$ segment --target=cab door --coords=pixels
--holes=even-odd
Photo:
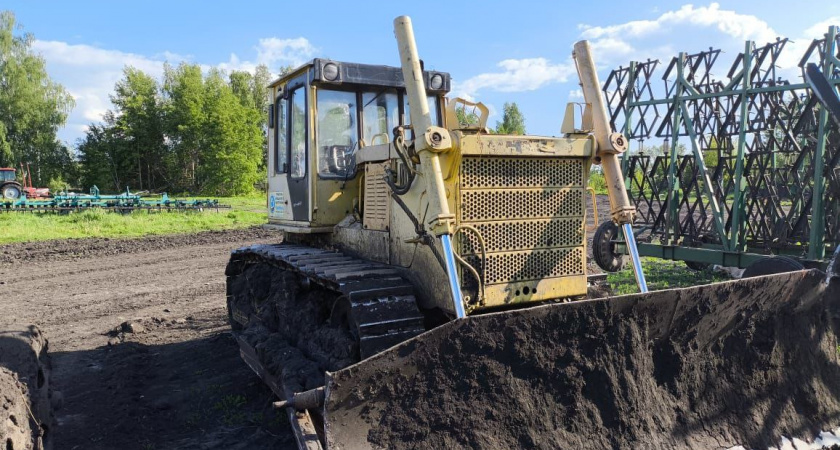
[[[289,111],[288,144],[288,164],[287,179],[289,191],[289,203],[294,221],[311,222],[310,211],[311,213],[309,193],[308,149],[309,141],[307,85],[304,80],[289,83],[288,96]]]
[[[290,81],[275,98],[273,113],[274,126],[271,144],[272,149],[269,153],[269,183],[268,206],[269,218],[273,220],[302,222],[299,226],[307,226],[311,220],[310,213],[308,160],[307,160],[309,133],[307,123],[308,107],[307,90],[305,77],[300,77]]]
[[[293,221],[291,204],[289,200],[288,169],[288,128],[289,124],[288,115],[288,101],[282,93],[282,87],[279,95],[275,90],[275,101],[271,106],[269,133],[268,172],[268,215],[270,220]]]

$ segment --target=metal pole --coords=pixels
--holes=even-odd
[[[628,79],[626,90],[625,117],[624,135],[629,139],[632,133],[632,115],[635,109],[632,105],[635,98],[635,88],[636,78],[637,62],[631,61],[629,66]],[[625,178],[625,183],[629,191],[631,185],[630,181],[629,164],[629,150],[622,155],[621,168]]]
[[[819,115],[818,141],[815,148],[814,163],[814,181],[812,199],[812,205],[811,226],[809,239],[808,254],[808,259],[822,259],[825,255],[824,232],[825,228],[825,219],[824,196],[825,189],[824,168],[828,128],[828,109],[821,104]],[[823,71],[827,78],[834,74],[834,65],[831,58],[836,54],[836,38],[838,31],[837,26],[830,26],[826,37],[825,57]]]
[[[457,273],[451,240],[451,235],[445,234],[440,236],[444,257],[445,264],[453,299],[456,314],[456,318],[460,319],[466,317],[466,313]]]
[[[410,105],[410,118],[414,133],[414,146],[419,158],[429,203],[429,213],[432,218],[430,222],[433,233],[439,237],[444,255],[446,270],[453,303],[457,318],[466,317],[460,283],[455,262],[451,239],[456,218],[450,211],[438,152],[433,152],[426,135],[432,124],[418,51],[416,46],[411,19],[407,16],[399,16],[394,21],[394,29],[400,54],[403,76]],[[440,138],[445,130],[441,130],[435,132]]]
[[[628,223],[623,225],[623,230],[627,247],[631,257],[632,265],[636,281],[641,293],[647,293],[648,289],[642,266],[641,264],[639,252],[637,247],[631,224]]]
[[[678,207],[679,199],[677,195],[679,188],[679,181],[676,176],[677,172],[677,147],[678,141],[681,111],[679,107],[680,98],[684,89],[683,76],[683,69],[686,55],[683,51],[678,54],[677,66],[677,79],[674,94],[673,115],[669,156],[668,184],[667,203],[665,226],[665,240],[668,245],[676,245],[679,234],[679,224]]]
[[[647,293],[648,289],[632,227],[630,223],[622,224],[623,235],[629,252],[633,270],[636,281],[641,293]],[[635,107],[630,106],[635,98],[635,86],[636,80],[637,62],[631,61],[630,63],[628,81],[626,94],[627,98],[627,106],[625,109],[625,124],[624,135],[629,138],[632,133],[632,117]],[[629,151],[622,154],[621,168],[625,178],[625,184],[627,189],[628,197],[632,186],[629,160],[630,156]]]
[[[743,56],[742,87],[740,108],[739,137],[736,159],[736,165],[733,183],[734,187],[734,191],[733,202],[731,212],[732,217],[730,229],[730,241],[729,248],[733,250],[742,251],[743,249],[740,240],[742,225],[741,211],[742,205],[742,191],[744,164],[744,157],[746,142],[746,131],[748,126],[749,112],[749,100],[748,93],[751,79],[752,63],[752,49],[753,45],[751,41],[745,42],[745,48]]]
[[[636,211],[634,205],[630,203],[626,187],[617,155],[626,150],[626,137],[618,133],[613,133],[593,58],[591,54],[591,49],[587,41],[581,41],[575,44],[573,54],[585,99],[591,106],[593,125],[593,133],[598,146],[597,154],[600,158],[609,193],[612,219],[615,223],[621,225],[633,263],[634,272],[641,292],[648,292],[632,228]]]
[[[729,243],[725,238],[725,232],[721,210],[713,189],[712,181],[708,174],[703,155],[698,143],[693,121],[689,116],[685,101],[679,102],[683,115],[686,126],[692,146],[692,150],[699,173],[704,185],[704,192],[708,198],[709,203],[712,211],[715,228],[723,243],[724,250],[729,250]]]

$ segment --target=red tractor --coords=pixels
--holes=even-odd
[[[16,180],[16,170],[13,168],[0,168],[0,201],[14,201],[19,199],[23,194],[29,199],[38,199],[47,198],[51,196],[48,188],[37,188],[32,185],[31,176],[27,179],[28,170],[23,172],[23,165],[21,164],[23,179],[23,185]]]
[[[19,199],[24,193],[23,187],[16,179],[16,172],[14,168],[0,168],[0,195],[2,195],[2,201],[14,201]]]

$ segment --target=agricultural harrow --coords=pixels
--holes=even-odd
[[[628,192],[638,211],[634,229],[641,255],[684,261],[695,269],[711,264],[745,268],[755,264],[824,267],[830,254],[840,243],[840,100],[836,91],[840,80],[839,28],[832,26],[822,39],[815,39],[797,61],[802,80],[796,83],[783,78],[783,52],[790,49],[788,38],[760,46],[748,41],[726,72],[721,72],[721,50],[713,49],[692,54],[681,53],[661,69],[660,61],[632,62],[611,72],[602,88],[608,100],[612,125],[639,146],[621,159]],[[613,229],[611,244],[599,247],[619,255],[625,252],[619,233]],[[663,155],[645,151],[645,142],[666,148]],[[724,79],[716,79],[713,73],[726,73]],[[609,254],[600,256],[602,260],[614,261]]]
[[[150,212],[167,211],[200,211],[206,209],[213,209],[217,210],[231,207],[227,205],[221,205],[216,199],[197,199],[187,200],[171,198],[165,193],[155,197],[145,197],[138,193],[133,193],[127,188],[124,193],[113,195],[102,195],[96,185],[90,189],[90,194],[82,194],[62,192],[50,198],[32,200],[24,197],[17,200],[0,203],[0,212],[56,212],[61,213],[78,212],[88,209],[96,208],[121,213],[130,213],[138,210]]]

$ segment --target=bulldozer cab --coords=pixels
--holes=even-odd
[[[400,68],[341,62],[324,59],[315,59],[276,80],[268,88],[272,100],[269,113],[268,198],[269,225],[291,233],[319,233],[331,231],[333,226],[354,211],[358,186],[357,167],[357,154],[361,149],[388,154],[395,127],[410,126],[408,102]],[[424,73],[428,95],[428,101],[435,125],[442,125],[444,96],[449,90],[450,78],[448,73],[428,71]]]

